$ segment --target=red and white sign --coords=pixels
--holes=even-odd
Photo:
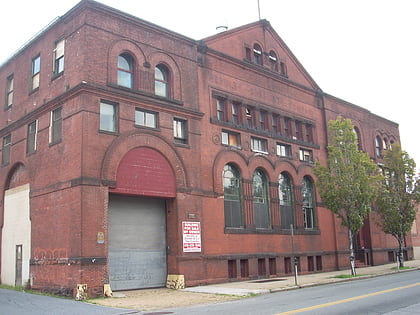
[[[193,222],[186,221],[182,222],[183,244],[183,252],[201,252],[201,226],[200,222]]]

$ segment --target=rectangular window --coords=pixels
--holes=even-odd
[[[5,104],[6,108],[12,106],[13,102],[14,86],[14,77],[13,75],[9,75],[11,76],[7,77],[6,88],[6,100]]]
[[[297,140],[303,140],[302,125],[303,124],[299,121],[295,121],[295,136]]]
[[[252,151],[257,152],[268,153],[268,146],[267,141],[268,140],[259,138],[251,137],[251,147]]]
[[[240,108],[240,104],[236,103],[232,103],[231,109],[232,111],[232,122],[237,125],[240,125],[241,123]]]
[[[53,53],[54,58],[53,71],[53,72],[56,76],[64,71],[64,44],[65,42],[63,38],[55,43],[55,47]]]
[[[305,140],[309,143],[313,143],[313,126],[311,124],[307,124],[305,125],[306,135]]]
[[[314,229],[314,212],[313,214],[314,209],[313,208],[305,207],[303,208],[304,220],[304,225],[305,229]]]
[[[286,144],[278,143],[277,142],[276,149],[276,154],[281,157],[286,157],[290,158],[292,155],[291,150],[291,146]]]
[[[54,144],[59,142],[61,141],[62,133],[62,108],[59,108],[51,112],[50,133],[50,144]]]
[[[37,122],[36,120],[28,124],[27,137],[27,154],[31,154],[35,152],[36,151],[36,147],[37,129]]]
[[[291,137],[292,136],[291,127],[291,119],[287,117],[284,117],[284,135],[288,137]]]
[[[265,111],[260,111],[260,127],[262,130],[266,130],[268,129],[267,116],[267,112]]]
[[[31,71],[31,83],[32,81],[31,89],[34,90],[38,88],[39,88],[40,80],[40,64],[41,60],[39,55],[32,60]]]
[[[155,112],[150,112],[143,110],[139,109],[135,109],[135,124],[141,126],[151,128],[157,128],[157,122],[158,114]]]
[[[247,127],[250,128],[254,128],[255,124],[254,117],[254,108],[247,106],[246,109],[246,113]]]
[[[279,133],[279,116],[275,114],[272,114],[272,127],[271,127],[273,132],[275,133]]]
[[[240,134],[233,132],[225,130],[222,130],[222,144],[236,147],[240,148]]]
[[[313,162],[313,154],[312,150],[309,150],[300,148],[299,153],[300,162],[301,161],[308,162]]]
[[[225,100],[220,98],[219,97],[216,101],[217,111],[217,119],[221,121],[226,121],[227,115],[226,116],[226,111]]]
[[[173,127],[174,141],[177,143],[183,144],[187,144],[188,143],[187,130],[187,121],[182,119],[176,118],[174,118],[173,123]]]
[[[100,102],[100,130],[103,131],[112,132],[116,132],[117,130],[117,105],[115,104],[108,103],[104,102]]]
[[[11,134],[9,134],[3,137],[2,154],[2,164],[5,165],[9,164],[10,160],[11,146]]]

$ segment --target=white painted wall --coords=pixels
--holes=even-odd
[[[29,183],[6,191],[4,200],[4,224],[2,230],[2,234],[1,269],[1,283],[15,286],[15,273],[16,245],[23,245],[23,255],[22,278],[23,286],[29,279],[29,263],[31,252],[31,226],[29,200]]]

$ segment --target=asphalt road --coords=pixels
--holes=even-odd
[[[420,314],[420,271],[407,272],[372,278],[319,286],[269,294],[241,300],[214,305],[198,306],[168,310],[173,314],[239,314],[243,315],[250,314],[266,315],[281,314],[356,314],[391,314],[395,315]]]
[[[216,314],[220,315],[229,314],[275,315],[292,314],[388,314],[397,315],[420,314],[420,270],[412,271],[371,278],[318,286],[257,296],[219,304],[203,305],[151,312],[139,312],[135,310],[112,308],[71,300],[0,289],[0,314],[35,314],[70,314],[74,315],[81,314],[87,315],[94,314],[178,314]]]
[[[87,315],[102,315],[133,314],[133,310],[112,308],[66,299],[14,291],[2,289],[0,289],[0,314],[9,315],[24,315],[28,314],[35,315],[76,315],[80,314]]]

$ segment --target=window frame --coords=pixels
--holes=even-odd
[[[117,85],[121,87],[124,87],[129,89],[133,89],[134,87],[135,65],[135,60],[133,56],[129,53],[128,52],[124,52],[120,54],[119,54],[117,58]],[[120,64],[120,58],[121,58],[127,63],[128,67],[122,67],[122,64]],[[129,84],[126,84],[125,80],[127,80],[128,77],[129,80]]]
[[[11,153],[12,139],[12,135],[9,133],[3,137],[2,148],[2,165],[4,166],[9,164],[10,163]]]
[[[62,139],[62,107],[52,110],[50,116],[50,127],[49,140],[49,144],[52,145],[59,143]],[[58,112],[60,114],[57,116]]]
[[[281,220],[281,224],[282,228],[286,229],[290,229],[290,224],[295,225],[295,210],[293,190],[293,184],[292,177],[287,172],[283,172],[279,174],[278,180],[279,186],[278,185],[279,195],[279,200]]]
[[[53,52],[53,78],[63,74],[64,70],[64,59],[65,53],[64,55],[65,45],[65,40],[66,39],[62,38],[55,42]]]
[[[218,97],[216,99],[216,114],[217,120],[222,121],[227,121],[227,114],[226,101],[224,98]]]
[[[315,199],[315,190],[313,181],[308,176],[304,176],[302,180],[301,192],[302,196],[302,207],[304,218],[304,229],[311,230],[316,229],[316,223],[315,208],[316,204]]]
[[[242,199],[242,195],[241,174],[238,168],[230,163],[228,163],[223,167],[222,174],[222,181],[224,201],[225,228],[243,228],[243,218]],[[234,186],[236,187],[226,185],[228,180],[234,178]],[[234,188],[236,194],[231,193],[227,193],[228,189],[232,187]],[[235,177],[229,178],[225,175],[229,172]],[[235,213],[233,212],[237,212],[236,215],[238,221],[235,220]],[[234,189],[229,189],[231,191]]]
[[[33,121],[27,125],[27,137],[26,154],[29,155],[35,153],[37,149],[37,140],[38,124],[38,120],[35,120]],[[34,129],[30,129],[33,128],[34,126]]]
[[[164,64],[160,63],[155,66],[154,79],[154,94],[162,97],[169,98],[171,94],[171,88],[170,79],[171,79],[169,67]],[[165,87],[164,88],[164,93],[157,93],[157,86]],[[159,71],[162,76],[162,78],[157,78],[156,74],[156,70],[160,70]]]
[[[221,137],[221,141],[222,145],[224,145],[237,148],[241,148],[240,133],[234,132],[228,130],[222,129]]]
[[[159,113],[157,112],[141,109],[143,108],[135,108],[135,126],[144,128],[157,129],[159,128],[159,123],[158,121],[159,117]],[[140,121],[140,119],[138,119],[138,113],[142,113],[144,115],[143,122],[142,124]],[[153,123],[152,125],[148,124],[148,120],[147,117],[149,117],[152,116],[153,118]]]
[[[263,56],[262,52],[263,52],[262,48],[259,44],[255,43],[253,46],[253,62],[258,65],[263,65]]]
[[[309,149],[304,148],[300,148],[299,151],[299,160],[302,162],[312,163],[314,162],[313,157],[313,151]],[[308,157],[310,158],[305,158]]]
[[[283,143],[277,142],[276,145],[276,155],[280,157],[289,158],[293,157],[292,156],[292,149],[291,145]]]
[[[40,85],[40,81],[41,61],[41,55],[39,54],[33,58],[31,62],[31,91],[35,91],[35,90],[39,89]]]
[[[12,107],[14,99],[14,74],[10,74],[6,79],[6,83],[5,100],[5,109]]]
[[[187,120],[182,118],[174,117],[173,120],[173,133],[174,141],[176,144],[187,145],[188,143],[188,127]]]
[[[279,71],[279,67],[277,55],[272,49],[269,53],[268,58],[270,63],[270,67],[272,71],[278,72]]]
[[[100,101],[99,112],[99,130],[100,132],[111,133],[117,133],[118,131],[118,103],[111,102],[109,101],[102,100]],[[105,113],[105,106],[109,106],[112,110],[112,114],[110,115]],[[106,119],[107,117],[111,117],[110,119]]]
[[[258,167],[254,172],[252,178],[252,193],[253,199],[254,217],[255,227],[258,229],[269,229],[271,224],[270,211],[269,188],[268,176],[264,170]],[[258,187],[257,178],[260,178],[261,182],[261,192],[257,189]]]
[[[254,152],[268,154],[268,140],[263,138],[255,137],[251,136],[251,150]]]

